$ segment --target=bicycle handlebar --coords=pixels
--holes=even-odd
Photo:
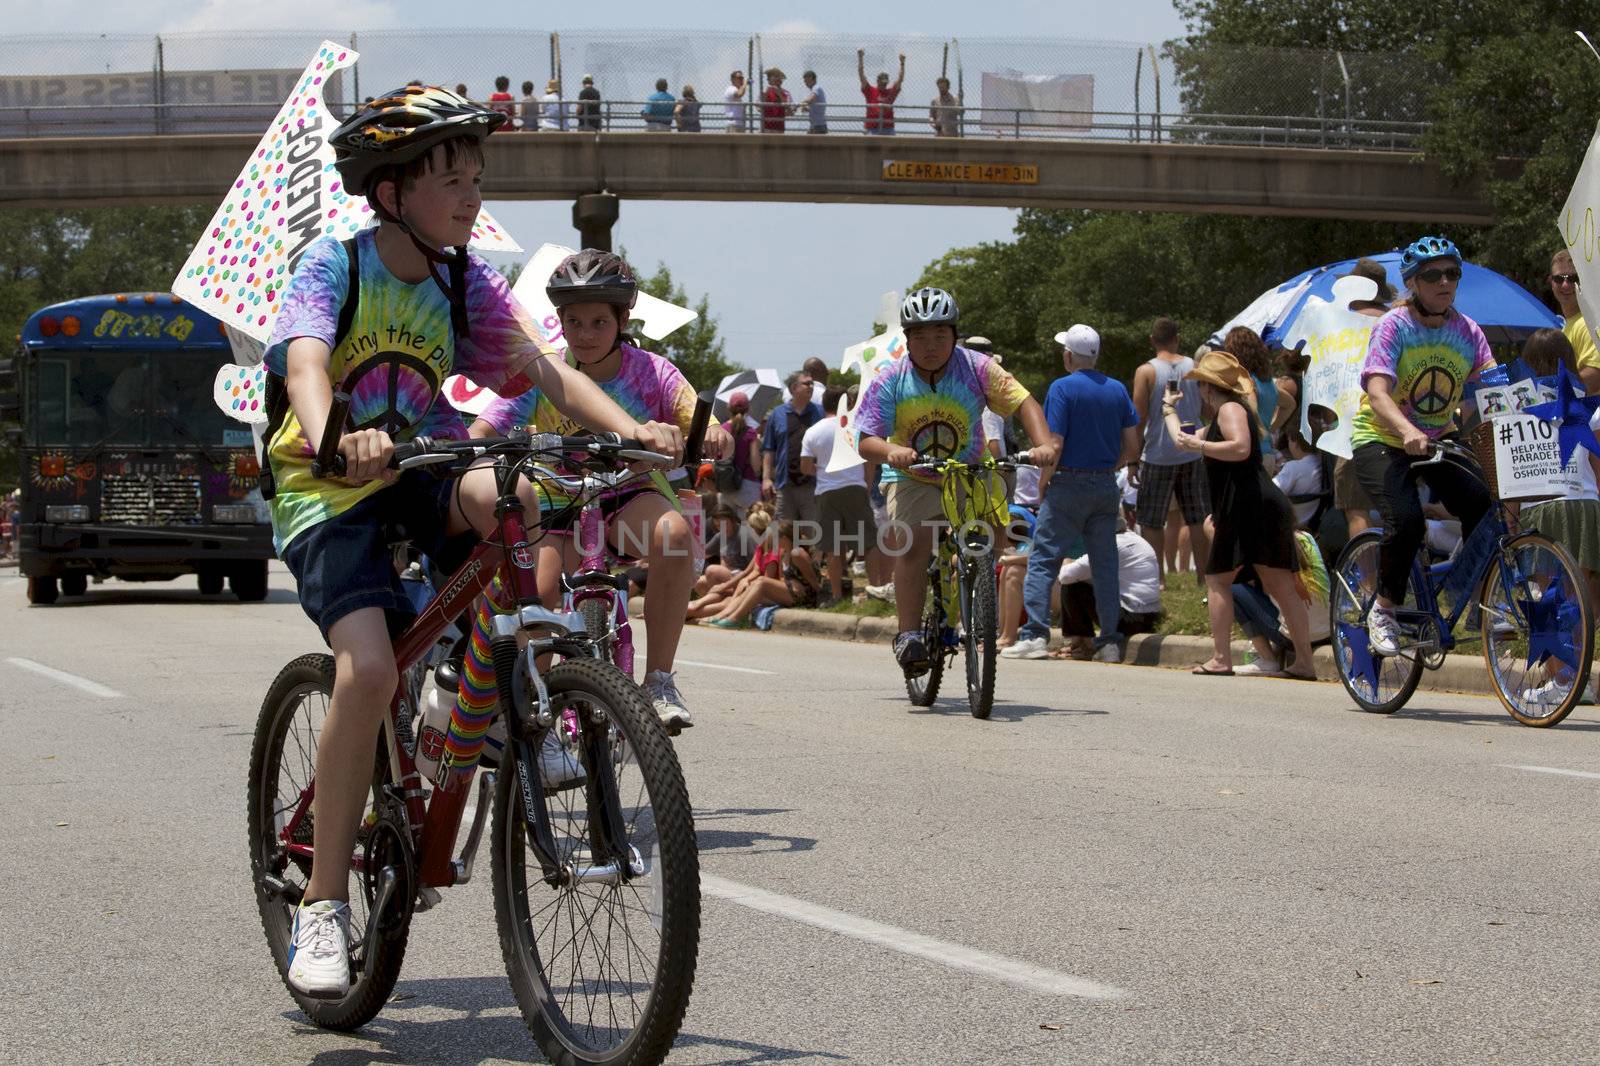
[[[948,458],[940,458],[919,453],[917,460],[905,467],[910,472],[938,473],[954,461]],[[1030,460],[1019,456],[995,460],[993,469],[1004,470],[1013,470],[1023,466],[1038,466]],[[978,472],[990,468],[987,463],[979,461],[959,464],[971,472]]]

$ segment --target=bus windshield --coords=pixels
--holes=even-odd
[[[224,414],[213,402],[213,381],[223,358],[213,351],[113,352],[101,351],[77,352],[43,351],[36,357],[25,428],[33,445],[87,448],[96,446],[169,447],[173,448],[249,446],[250,431]]]

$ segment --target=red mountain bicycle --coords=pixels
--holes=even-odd
[[[351,988],[340,1000],[320,1000],[289,991],[317,1025],[353,1030],[377,1015],[399,977],[411,919],[441,901],[440,889],[469,882],[491,808],[490,858],[495,913],[506,969],[523,1018],[549,1058],[560,1063],[658,1064],[670,1049],[687,1007],[696,966],[700,915],[698,854],[689,799],[674,750],[647,698],[607,657],[580,614],[542,607],[535,588],[528,529],[515,489],[520,468],[541,463],[601,471],[666,459],[623,439],[525,434],[460,442],[416,441],[396,446],[394,465],[401,470],[444,463],[455,477],[484,456],[492,459],[498,483],[497,529],[478,545],[394,645],[401,680],[380,737],[367,809],[351,865]],[[291,920],[312,868],[315,751],[333,688],[335,660],[324,653],[292,660],[277,676],[261,708],[250,761],[248,822],[252,871],[263,927],[280,974],[286,974]],[[493,617],[492,656],[506,743],[497,768],[478,772],[476,809],[459,852],[454,849],[473,780],[431,789],[416,768],[414,729],[430,656],[455,619],[498,578],[515,606]],[[540,775],[540,752],[553,743],[583,767],[550,786]],[[334,460],[344,398],[337,395],[320,459]],[[543,675],[535,664],[545,654],[558,661]]]

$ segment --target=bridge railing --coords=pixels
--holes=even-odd
[[[1076,140],[1403,151],[1416,151],[1427,126],[1419,122],[1248,115],[1060,110],[1033,108],[954,107],[939,117],[943,130],[937,129],[928,105],[893,107],[892,135],[909,138],[956,137],[968,140]],[[0,138],[263,133],[279,110],[276,103],[209,103],[201,104],[63,105],[0,107]],[[700,133],[784,133],[804,136],[812,133],[810,114],[796,104],[780,115],[780,105],[744,104],[740,119],[721,101],[703,101],[694,119],[671,113],[653,120],[645,115],[652,102],[601,100],[587,113],[581,100],[506,105],[513,115],[512,125],[501,134],[658,132],[684,136]],[[827,104],[825,128],[827,135],[886,135],[882,120],[865,104]]]

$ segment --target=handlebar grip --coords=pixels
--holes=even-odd
[[[344,426],[351,404],[351,395],[342,391],[335,391],[316,456],[313,461],[311,473],[318,478],[343,476],[346,471],[344,459],[338,452],[338,444],[344,433]]]
[[[684,465],[691,472],[691,476],[700,463],[705,434],[707,429],[715,397],[711,390],[704,390],[699,393],[689,432],[685,442]]]
[[[389,464],[389,468],[398,469],[403,462],[421,455],[431,450],[434,446],[432,440],[426,437],[422,437],[415,440],[395,445],[393,455]]]

